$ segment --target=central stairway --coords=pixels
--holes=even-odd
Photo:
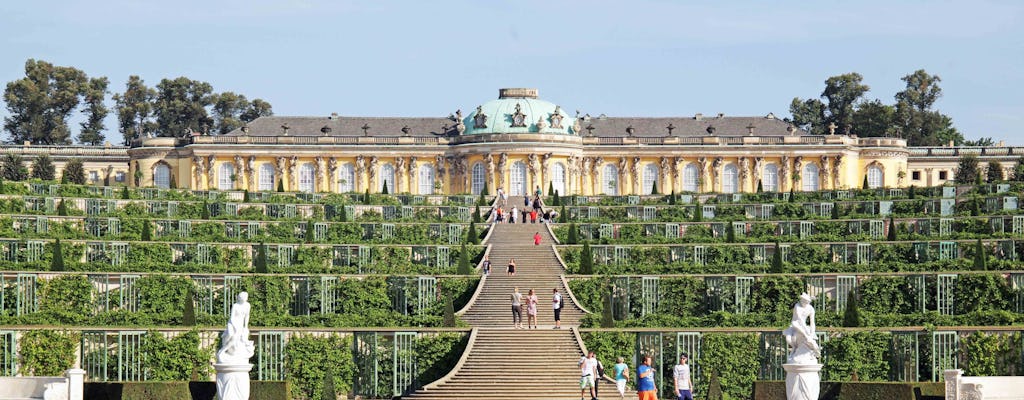
[[[554,241],[544,224],[502,224],[491,225],[493,230],[487,242],[491,247],[489,258],[492,263],[491,274],[483,280],[478,294],[460,317],[475,328],[473,336],[461,361],[448,376],[428,385],[406,398],[421,400],[459,399],[578,399],[580,395],[578,362],[583,353],[578,337],[570,327],[577,327],[585,311],[576,304],[561,278],[564,272],[552,246]],[[525,297],[529,289],[534,289],[538,298],[538,329],[513,329],[510,297],[516,286]],[[563,296],[562,330],[553,329],[552,291],[556,287]],[[506,268],[510,258],[516,258],[516,276],[506,276]],[[541,246],[534,245],[533,237],[536,232],[542,236]],[[614,391],[613,385],[605,384],[601,386],[607,395]],[[525,326],[526,306],[522,309]]]

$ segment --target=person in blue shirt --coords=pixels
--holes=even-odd
[[[657,400],[657,393],[654,378],[655,371],[651,366],[652,359],[648,356],[643,356],[643,362],[637,369],[637,390],[639,400]]]

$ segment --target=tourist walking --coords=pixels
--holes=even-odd
[[[518,212],[517,206],[513,206],[509,216],[509,223],[516,223],[516,219]]]
[[[510,258],[507,268],[507,275],[510,276],[515,276],[516,268],[515,258]]]
[[[679,363],[673,369],[674,385],[678,400],[693,400],[693,394],[692,396],[693,387],[691,379],[690,369],[687,363],[688,357],[687,353],[681,353]]]
[[[540,245],[542,240],[542,236],[538,233],[540,232],[538,230],[533,237],[534,242],[535,246],[538,245]]]
[[[616,363],[613,368],[613,373],[616,385],[616,388],[620,395],[620,400],[624,399],[624,396],[628,380],[628,365],[624,363],[623,357],[617,357]]]
[[[504,191],[501,187],[497,189],[498,199],[500,204],[503,208],[506,204],[506,196]]]
[[[582,358],[579,362],[581,379],[580,377],[581,400],[585,399],[587,390],[589,389],[591,399],[597,399],[596,394],[594,391],[595,380],[597,375],[597,362],[594,351],[590,351],[587,356]]]
[[[657,400],[657,393],[654,378],[655,371],[651,366],[651,357],[647,356],[643,356],[643,362],[637,369],[637,384],[638,400]]]
[[[522,295],[523,294],[519,293],[518,287],[515,287],[512,296],[511,294],[512,312],[513,318],[514,328],[518,329],[522,329]]]
[[[530,211],[530,217],[531,223],[536,223],[537,221],[537,210],[535,209]]]
[[[552,303],[555,325],[552,329],[560,329],[560,316],[562,308],[564,304],[562,295],[559,293],[557,288],[554,288],[552,292],[553,292]]]
[[[526,298],[527,306],[527,328],[537,329],[537,316],[538,298],[535,294],[533,289],[530,289]]]
[[[482,267],[483,275],[489,275],[491,267],[491,262],[490,262],[488,257],[486,255],[482,263]]]

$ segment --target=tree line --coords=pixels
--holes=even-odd
[[[105,138],[105,119],[111,111],[106,102],[109,91],[109,79],[105,77],[90,77],[83,71],[73,67],[54,65],[46,61],[30,59],[25,62],[25,77],[7,83],[4,93],[4,100],[11,115],[4,118],[4,128],[12,143],[28,142],[38,145],[64,145],[72,143],[72,133],[68,121],[78,111],[82,119],[76,142],[91,145],[101,145]],[[117,129],[126,145],[132,138],[149,136],[180,137],[192,132],[204,134],[223,134],[259,117],[273,115],[271,103],[258,98],[250,101],[244,95],[231,92],[216,93],[210,83],[183,77],[161,79],[155,87],[148,87],[140,76],[132,75],[127,80],[124,91],[112,93],[113,108],[118,120]]]

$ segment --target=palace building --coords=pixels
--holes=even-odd
[[[321,117],[264,116],[226,135],[138,139],[127,150],[130,174],[139,186],[171,187],[210,190],[274,191],[280,186],[287,191],[344,193],[349,192],[381,192],[386,185],[390,193],[433,194],[479,193],[485,186],[491,194],[499,187],[512,196],[550,187],[564,195],[627,195],[676,192],[754,193],[760,183],[764,191],[808,191],[862,187],[865,177],[870,188],[938,185],[952,179],[960,154],[977,154],[983,161],[1000,160],[1006,177],[1023,150],[1011,147],[971,148],[946,147],[910,148],[904,139],[834,134],[813,136],[772,115],[750,117],[699,114],[685,117],[613,117],[572,114],[568,108],[540,99],[536,89],[500,89],[498,98],[457,112],[446,118],[370,117],[325,116]]]

